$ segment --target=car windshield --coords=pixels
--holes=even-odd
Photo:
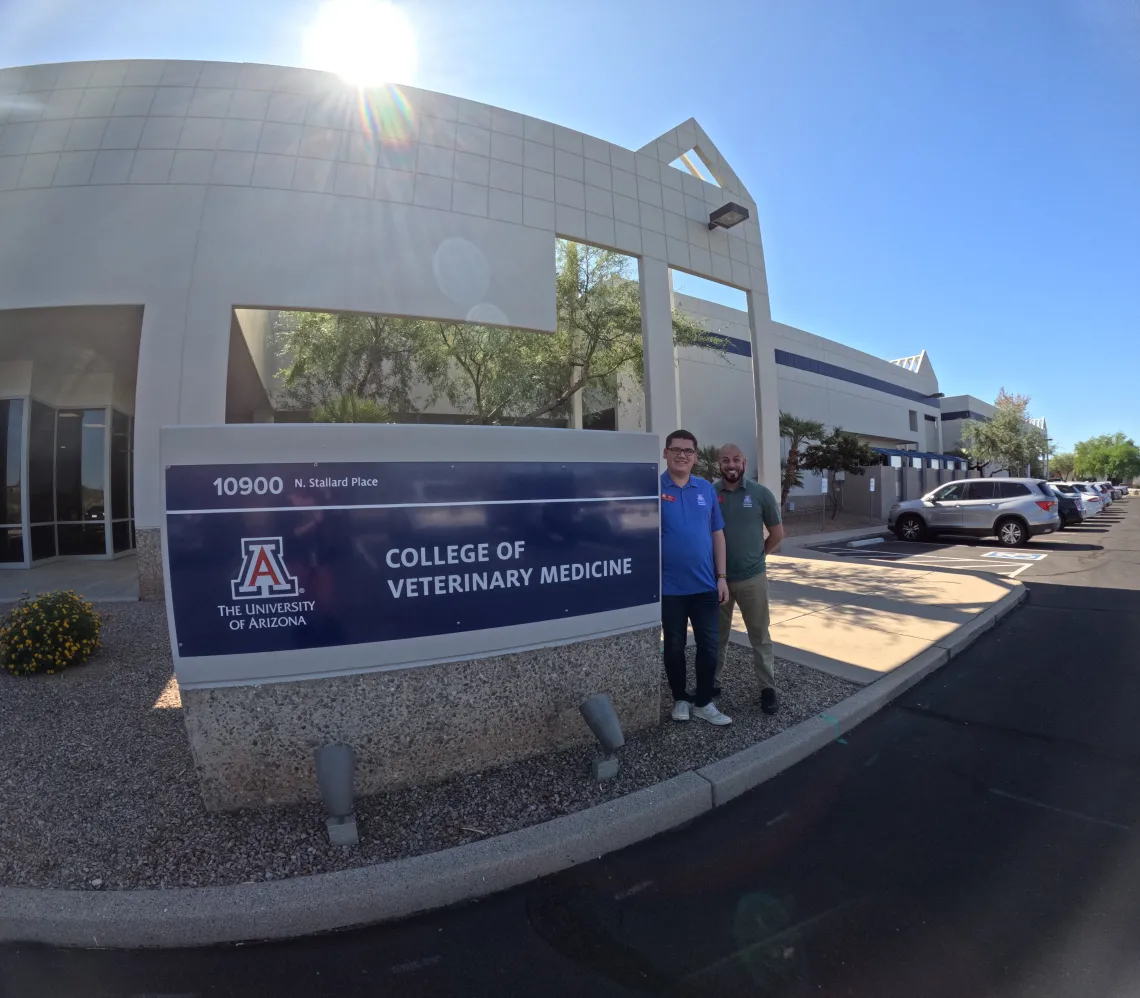
[[[1071,495],[1077,492],[1077,489],[1072,485],[1065,483],[1051,483],[1054,491]]]

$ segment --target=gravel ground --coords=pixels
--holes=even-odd
[[[600,786],[587,777],[592,748],[569,750],[438,784],[359,799],[357,812],[361,843],[352,849],[328,846],[321,805],[288,806],[221,814],[206,813],[199,798],[170,659],[164,607],[160,602],[104,606],[104,650],[90,664],[58,675],[18,678],[0,672],[0,885],[88,889],[183,887],[242,883],[321,873],[437,850],[514,830],[620,796],[731,754],[819,712],[854,692],[859,687],[786,661],[776,660],[783,705],[775,718],[761,714],[748,650],[731,646],[719,706],[735,720],[727,729],[694,720],[687,724],[666,723],[628,738],[619,777]],[[663,683],[662,717],[673,705]]]

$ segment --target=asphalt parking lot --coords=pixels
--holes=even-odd
[[[1029,581],[1096,571],[1105,562],[1109,539],[1114,527],[1125,519],[1131,502],[1140,505],[1140,497],[1120,499],[1108,509],[1082,524],[1032,539],[1026,546],[1011,549],[1000,546],[994,538],[945,537],[933,542],[905,542],[889,537],[882,543],[857,547],[844,543],[817,545],[812,549],[844,558],[875,563],[898,563],[904,566],[990,574]]]

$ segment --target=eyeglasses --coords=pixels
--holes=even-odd
[[[667,449],[669,453],[675,456],[683,456],[687,457],[695,454],[697,450],[690,448],[685,448],[669,447]]]

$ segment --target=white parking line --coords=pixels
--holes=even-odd
[[[915,568],[926,567],[963,571],[983,572],[1005,578],[1013,577],[1023,571],[1032,563],[1020,564],[1016,568],[1008,562],[1003,564],[999,559],[987,560],[982,556],[963,556],[917,550],[913,552],[856,550],[845,548],[821,548],[817,550],[868,563],[893,563]]]

